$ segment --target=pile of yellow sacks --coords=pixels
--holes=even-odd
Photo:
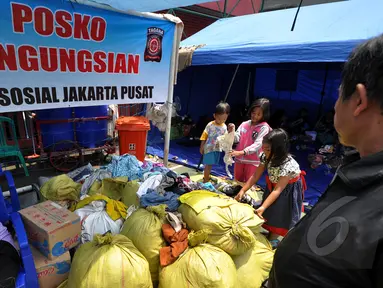
[[[186,281],[177,286],[171,279],[178,271],[166,274],[166,269],[172,269],[172,266],[182,261],[182,256],[177,262],[160,272],[160,287],[220,287],[259,288],[268,277],[273,261],[274,253],[269,241],[259,232],[264,221],[255,214],[253,208],[246,204],[239,203],[232,198],[206,191],[193,191],[180,197],[181,206],[179,210],[182,214],[183,219],[191,230],[198,231],[210,231],[206,239],[207,244],[192,249],[199,249],[203,251],[194,251],[199,257],[191,258],[183,267],[178,267],[180,275],[186,275],[186,279],[196,279],[192,286]],[[190,270],[192,266],[200,268]],[[200,275],[189,275],[194,272]]]
[[[119,235],[97,235],[94,240],[81,246],[76,252],[68,280],[62,287],[76,288],[141,287],[176,288],[190,287],[229,288],[260,288],[263,281],[267,279],[272,265],[274,253],[269,242],[260,232],[263,222],[249,205],[240,203],[229,197],[206,191],[193,191],[180,197],[181,206],[179,210],[189,230],[189,247],[172,265],[161,268],[159,258],[159,250],[167,245],[162,235],[162,226],[166,221],[165,205],[138,209],[126,220]]]

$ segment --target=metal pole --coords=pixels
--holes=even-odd
[[[30,118],[31,132],[32,141],[33,149],[33,155],[37,155],[36,153],[35,144],[34,129],[33,125],[34,125],[33,121],[33,117],[32,113]]]
[[[191,75],[189,84],[189,88],[188,99],[186,109],[186,115],[190,114],[189,113],[189,105],[191,100],[192,92],[193,83],[194,73],[195,73],[193,67],[192,68]]]
[[[214,16],[195,11],[182,8],[175,8],[172,10],[174,10],[187,13],[194,15],[210,18],[217,20],[221,18]]]
[[[264,6],[265,0],[262,0],[260,11],[261,12],[263,12],[264,8]]]
[[[226,17],[227,5],[227,0],[225,0],[224,5],[223,17],[225,18]]]
[[[252,10],[253,8],[253,13],[257,13],[257,12],[254,6],[253,0],[251,0]]]
[[[22,114],[24,125],[25,132],[26,134],[26,138],[29,139],[28,129],[27,126],[25,113],[23,110]]]
[[[245,103],[247,107],[250,105],[250,95],[251,85],[252,77],[252,73],[250,70],[249,73],[247,87],[246,96]]]
[[[32,185],[28,185],[28,186],[21,187],[16,189],[17,194],[21,194],[32,191],[33,189]],[[3,191],[3,196],[6,197],[10,197],[11,195],[10,191],[5,191],[4,193]]]
[[[219,1],[214,2],[217,4],[218,10],[220,12],[222,12],[221,9],[219,2]]]
[[[231,16],[231,14],[235,9],[240,2],[242,0],[237,0],[236,4],[235,4],[228,14],[228,16]]]
[[[173,9],[168,10],[171,11],[171,14],[176,17],[178,17],[176,14],[175,10]],[[185,30],[183,30],[183,35],[185,39],[188,37],[185,32]]]
[[[203,155],[201,155],[200,158],[199,162],[196,169],[196,172],[199,172],[200,170],[200,166],[202,165],[203,159]]]
[[[296,22],[298,15],[299,12],[302,4],[303,2],[303,0],[301,0],[296,13],[295,16],[292,26],[291,31],[293,31],[295,27]]]
[[[31,137],[32,141],[33,150],[33,154],[26,157],[26,159],[33,159],[38,158],[41,156],[36,153],[35,136],[34,129],[33,114],[33,113],[28,113],[28,115],[30,122]]]
[[[318,114],[317,119],[317,123],[318,123],[321,117],[323,105],[324,97],[326,92],[326,88],[328,75],[328,65],[326,64],[324,79],[322,87],[321,95],[321,99],[320,101]]]
[[[235,71],[230,84],[225,97],[224,100],[225,103],[227,99],[229,94],[234,81],[238,71],[240,64],[238,64]]]
[[[168,161],[170,145],[171,124],[172,116],[173,102],[173,98],[176,68],[176,59],[178,56],[178,42],[177,44],[178,38],[178,25],[174,32],[174,37],[172,51],[172,56],[171,60],[169,80],[168,95],[167,102],[168,110],[168,114],[166,120],[166,128],[165,135],[164,152],[163,159],[165,167],[168,167]]]

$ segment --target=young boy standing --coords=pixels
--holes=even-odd
[[[230,107],[228,103],[220,102],[216,107],[214,115],[215,120],[209,123],[206,127],[200,139],[201,141],[200,152],[203,156],[204,172],[204,181],[205,183],[210,181],[210,174],[212,169],[212,165],[216,165],[220,163],[221,151],[217,139],[219,136],[223,135],[227,132],[231,132],[235,128],[233,124],[229,124],[229,128],[227,128],[225,123],[230,113]]]

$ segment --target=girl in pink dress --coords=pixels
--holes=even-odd
[[[251,116],[251,120],[243,122],[237,129],[235,137],[235,143],[238,143],[236,150],[231,153],[232,157],[235,157],[234,176],[235,180],[242,182],[246,182],[255,172],[260,163],[259,155],[262,151],[262,145],[263,137],[269,133],[272,129],[267,122],[270,116],[270,104],[269,100],[265,98],[255,100],[250,109]]]

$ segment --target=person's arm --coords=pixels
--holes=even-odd
[[[200,153],[203,154],[204,154],[204,149],[206,142],[206,140],[202,140],[204,141],[201,141],[200,149]]]
[[[267,127],[266,125],[262,127],[258,135],[253,144],[247,147],[243,150],[243,154],[246,155],[254,154],[258,154],[262,146],[263,138],[268,134],[270,130],[268,126]]]
[[[235,129],[235,125],[233,123],[229,123],[228,127],[227,128],[227,132],[230,133],[234,131]]]
[[[243,122],[238,128],[235,133],[234,143],[239,143],[241,139],[241,133]]]
[[[204,149],[206,142],[206,141],[208,138],[208,128],[210,124],[208,124],[202,134],[200,138],[201,142],[200,149],[200,153],[203,154],[204,154]]]
[[[262,164],[260,164],[257,168],[255,172],[251,177],[245,184],[235,198],[238,201],[240,201],[247,191],[254,185],[258,182],[262,175],[265,169],[265,166]]]
[[[289,181],[289,177],[287,176],[282,176],[284,177],[280,177],[278,182],[273,190],[263,203],[262,206],[257,209],[257,211],[258,215],[262,216],[263,212],[273,204],[278,198],[287,185]]]

